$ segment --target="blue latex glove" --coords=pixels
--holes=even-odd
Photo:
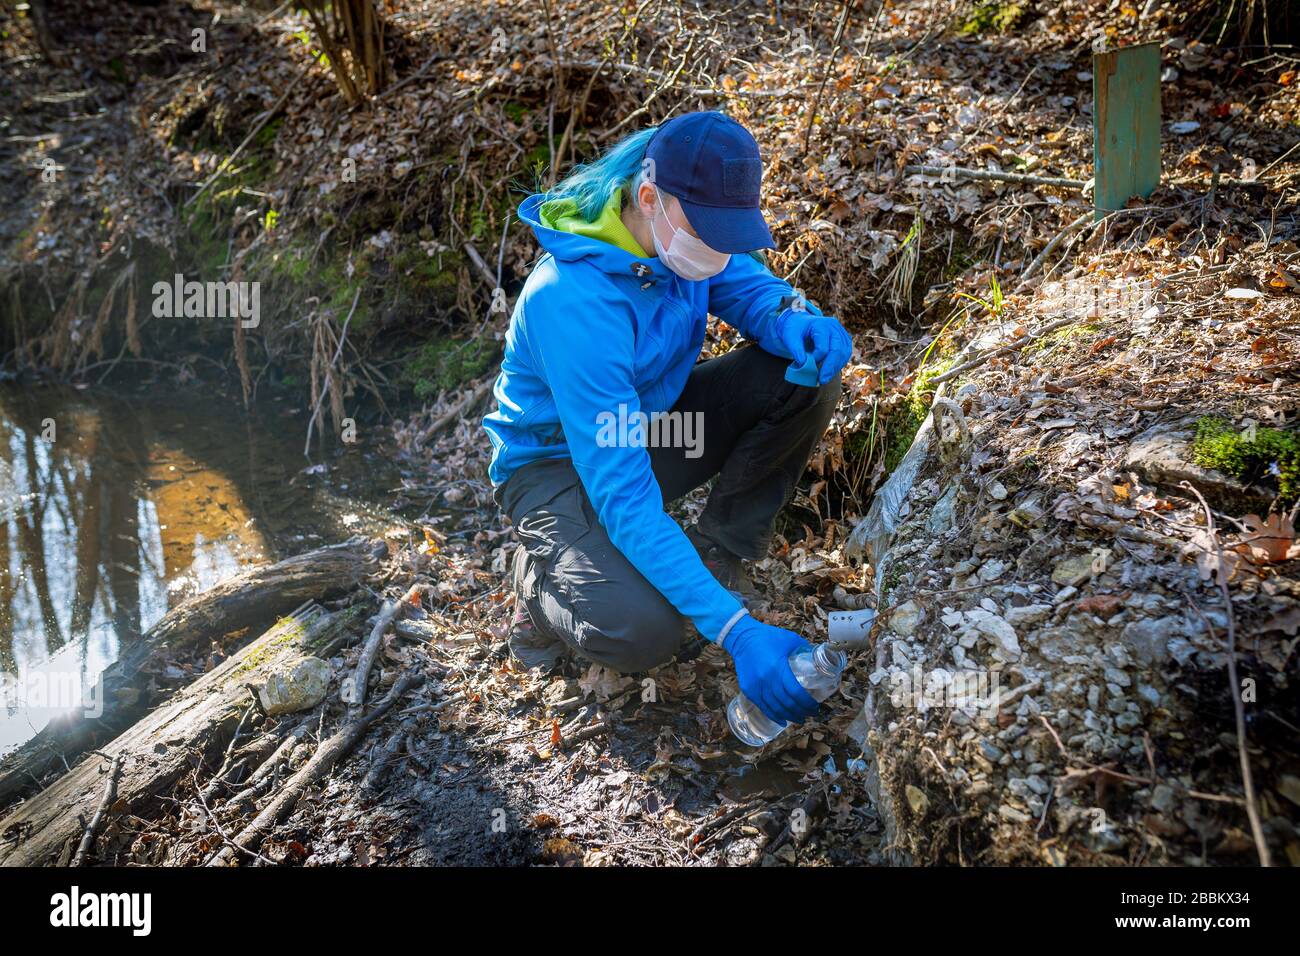
[[[791,309],[782,314],[780,330],[781,343],[792,353],[793,361],[786,374],[786,379],[797,384],[810,386],[823,385],[831,381],[851,357],[853,345],[851,337],[835,317],[817,315],[809,312]]]
[[[809,354],[806,360],[802,365],[791,364],[784,373],[785,380],[794,384],[807,387],[817,387],[819,374],[815,358]]]
[[[798,723],[818,712],[818,703],[796,679],[788,663],[789,656],[800,648],[811,648],[810,644],[793,632],[768,625],[747,614],[732,627],[722,645],[733,658],[740,690],[772,721]]]

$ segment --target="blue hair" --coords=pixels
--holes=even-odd
[[[594,221],[617,192],[628,185],[642,170],[642,165],[650,140],[659,127],[646,128],[625,137],[590,163],[580,164],[566,177],[545,193],[547,200],[568,199],[574,201],[581,216],[587,222]]]

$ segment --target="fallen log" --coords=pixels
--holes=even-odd
[[[85,759],[39,793],[17,806],[0,824],[0,866],[48,865],[60,859],[66,846],[82,838],[86,820],[91,819],[104,792],[104,759],[121,765],[112,806],[114,817],[126,812],[146,818],[183,774],[194,769],[196,761],[218,767],[249,703],[250,685],[260,684],[270,673],[322,648],[363,612],[357,607],[331,614],[311,603],[289,617],[283,618],[258,638]],[[111,843],[103,827],[98,835],[101,848]]]
[[[200,646],[244,628],[261,628],[304,603],[339,595],[354,587],[374,568],[383,544],[356,539],[348,542],[307,552],[274,564],[253,568],[177,605],[139,639],[123,649],[122,656],[101,675],[98,691],[103,713],[93,718],[78,711],[54,719],[30,740],[0,761],[0,809],[25,793],[38,789],[46,776],[98,744],[119,734],[152,703],[149,667],[165,655]]]

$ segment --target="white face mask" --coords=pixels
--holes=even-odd
[[[669,269],[682,278],[694,281],[707,279],[723,271],[729,262],[730,254],[715,251],[699,239],[673,226],[667,215],[659,190],[655,188],[656,198],[660,212],[673,233],[669,246],[665,248],[652,224],[652,235],[657,255]]]

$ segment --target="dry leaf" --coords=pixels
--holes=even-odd
[[[1285,561],[1300,554],[1300,548],[1296,545],[1293,521],[1290,517],[1279,514],[1273,514],[1264,519],[1252,514],[1247,516],[1242,520],[1252,535],[1239,543],[1249,546],[1249,554],[1254,560],[1266,563],[1277,563]]]

